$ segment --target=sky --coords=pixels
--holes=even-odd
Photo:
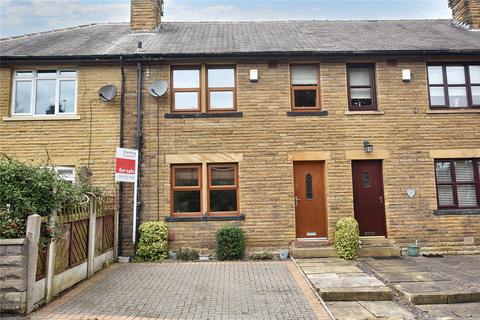
[[[451,14],[448,4],[448,0],[276,0],[232,0],[228,1],[214,0],[166,0],[163,21],[219,21],[232,20],[236,21],[269,20],[341,20],[350,19],[354,20],[365,19],[425,19],[450,18]],[[98,22],[129,22],[129,0],[0,0],[0,37],[6,37]]]

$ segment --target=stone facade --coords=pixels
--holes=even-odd
[[[452,10],[453,15],[453,19],[461,24],[466,25],[472,29],[480,29],[480,0],[449,0],[449,6]]]
[[[367,62],[376,62],[376,77],[378,112],[348,113],[347,101],[346,63],[355,59],[335,60],[321,59],[301,62],[319,63],[320,69],[320,94],[322,111],[329,111],[327,116],[286,116],[291,109],[289,63],[300,61],[259,62],[226,61],[236,65],[238,111],[244,114],[239,118],[164,118],[170,111],[170,98],[168,93],[157,100],[146,92],[148,85],[158,79],[169,80],[171,62],[144,64],[142,97],[144,138],[141,185],[142,221],[163,220],[170,215],[170,156],[200,155],[221,156],[227,154],[239,155],[240,212],[245,215],[245,221],[167,222],[174,237],[172,248],[184,247],[213,248],[215,230],[223,224],[235,224],[244,227],[249,250],[287,247],[295,238],[295,214],[293,196],[293,153],[310,152],[326,162],[327,207],[329,238],[333,236],[334,225],[339,218],[353,215],[351,160],[364,157],[362,140],[368,139],[376,150],[368,157],[383,160],[384,186],[388,237],[403,247],[417,239],[427,250],[448,253],[478,253],[480,246],[480,224],[478,215],[436,216],[433,211],[437,209],[434,170],[434,156],[446,152],[462,157],[480,157],[479,110],[462,110],[435,112],[429,111],[426,66],[427,61],[439,60],[453,63],[461,58],[416,58],[389,60],[372,56]],[[113,172],[115,148],[119,145],[120,111],[120,91],[112,103],[99,102],[97,90],[105,84],[114,84],[121,89],[120,66],[76,65],[78,72],[78,117],[74,119],[52,120],[25,119],[16,122],[10,115],[11,73],[13,68],[2,67],[0,81],[1,151],[23,159],[44,160],[48,156],[55,165],[90,166],[94,184],[114,190]],[[124,131],[125,147],[135,147],[136,66],[127,64],[125,70],[126,78]],[[132,236],[132,185],[124,184],[122,222],[124,255],[133,255]],[[411,69],[413,79],[410,83],[402,82],[401,69]],[[259,69],[259,82],[249,82],[249,69]],[[406,188],[416,188],[416,195],[412,200],[406,196]],[[479,61],[479,57],[467,57],[466,61]],[[193,59],[189,64],[201,64]]]
[[[0,314],[24,314],[26,309],[27,271],[27,250],[26,239],[2,239],[0,242]]]

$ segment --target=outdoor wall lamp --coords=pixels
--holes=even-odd
[[[374,149],[372,144],[370,144],[368,140],[364,140],[363,144],[364,146],[364,150],[366,153],[370,153],[373,152],[373,148]]]

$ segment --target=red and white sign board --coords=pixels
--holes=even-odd
[[[127,182],[134,183],[133,218],[133,227],[132,238],[134,245],[136,240],[136,231],[137,203],[137,191],[138,159],[138,150],[121,148],[117,148],[116,154],[115,177],[115,182]]]
[[[137,172],[138,152],[137,150],[121,148],[117,148],[116,155],[115,182],[128,182],[135,183],[137,179]]]

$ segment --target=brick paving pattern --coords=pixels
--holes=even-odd
[[[329,319],[319,302],[311,298],[305,288],[304,280],[296,274],[297,270],[289,265],[293,262],[210,262],[204,263],[123,264],[117,264],[98,274],[52,303],[31,315],[31,319],[81,319],[85,320],[104,319],[278,319]]]

